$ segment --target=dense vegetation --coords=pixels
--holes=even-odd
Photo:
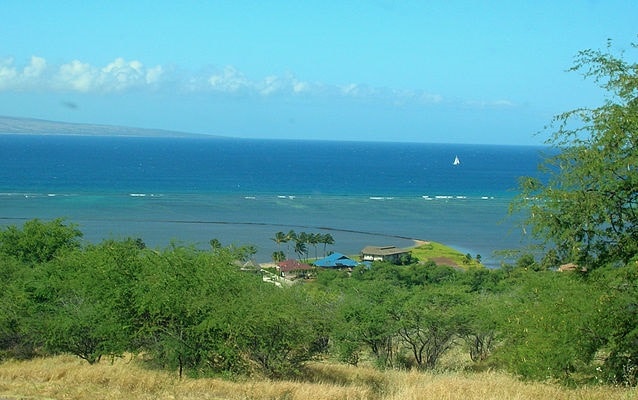
[[[436,370],[440,360],[452,350],[465,354],[458,368],[501,369],[532,379],[554,378],[566,382],[590,381],[635,384],[638,375],[634,359],[637,328],[638,266],[635,262],[623,268],[599,268],[589,274],[537,271],[533,268],[509,266],[496,270],[470,267],[467,271],[431,263],[398,266],[379,263],[368,269],[361,267],[352,272],[319,270],[316,281],[282,288],[262,281],[260,274],[240,271],[234,262],[237,250],[218,246],[206,251],[177,245],[161,250],[147,249],[140,240],[105,241],[95,245],[80,246],[81,231],[61,220],[44,222],[33,219],[20,228],[13,226],[0,231],[1,303],[0,340],[2,358],[71,353],[93,364],[103,357],[132,353],[142,355],[149,365],[195,376],[218,375],[258,375],[274,378],[291,377],[302,373],[306,361],[327,357],[350,364],[369,363],[381,368]]]
[[[578,53],[573,71],[583,71],[585,78],[592,78],[605,91],[606,99],[603,105],[594,109],[580,108],[556,116],[548,128],[551,134],[548,144],[556,150],[555,155],[547,157],[542,165],[543,179],[524,177],[520,179],[520,197],[514,205],[530,211],[526,222],[531,228],[531,232],[546,245],[544,265],[550,266],[558,262],[571,262],[589,268],[607,264],[625,265],[635,258],[638,251],[638,63],[630,63],[612,54],[610,42],[606,52],[588,50]],[[638,45],[632,45],[633,50],[638,49]]]
[[[527,221],[535,234],[546,246],[541,260],[528,255],[495,271],[474,267],[462,270],[427,262],[398,266],[380,263],[351,272],[319,270],[315,281],[281,288],[263,281],[258,273],[241,272],[234,261],[249,258],[255,249],[224,246],[212,239],[210,251],[180,245],[148,250],[142,240],[111,240],[83,246],[79,229],[63,220],[26,222],[22,227],[10,226],[0,231],[0,358],[25,358],[69,352],[93,364],[105,356],[140,354],[149,365],[195,376],[259,375],[277,379],[302,374],[308,361],[328,357],[353,365],[368,363],[381,368],[434,370],[451,350],[465,354],[458,368],[507,370],[527,379],[556,380],[571,384],[587,382],[638,385],[638,151],[638,65],[625,62],[608,53],[587,51],[580,54],[575,69],[587,67],[586,76],[593,76],[613,95],[605,105],[593,110],[578,110],[557,117],[558,129],[550,141],[562,151],[546,160],[547,181],[521,178],[521,196],[515,206],[531,212]],[[297,255],[308,258],[306,243],[316,244],[308,240],[297,240]],[[574,272],[556,272],[558,264],[572,262]],[[573,117],[580,118],[583,127],[573,128]],[[282,244],[289,240],[282,234],[273,239]]]

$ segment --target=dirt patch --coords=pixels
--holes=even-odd
[[[441,265],[453,267],[457,267],[459,266],[453,259],[446,257],[433,257],[428,260],[434,261],[437,265]]]

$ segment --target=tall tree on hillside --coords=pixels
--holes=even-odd
[[[543,242],[561,262],[575,262],[591,268],[606,263],[625,263],[638,253],[638,63],[628,61],[612,53],[611,42],[605,51],[586,50],[578,53],[572,71],[581,71],[585,78],[592,78],[607,94],[605,104],[596,108],[579,108],[556,116],[548,128],[554,132],[547,143],[558,151],[545,159],[541,166],[545,179],[523,177],[520,181],[521,193],[512,204],[512,211],[523,209],[530,212],[524,223],[531,227],[532,234]],[[634,44],[630,48],[635,51],[638,45]]]

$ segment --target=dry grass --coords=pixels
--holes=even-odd
[[[309,380],[302,382],[251,380],[240,382],[232,382],[219,379],[178,379],[172,374],[144,369],[133,359],[117,360],[113,363],[105,362],[91,366],[73,357],[55,357],[22,362],[12,361],[0,365],[0,399],[244,399],[265,400],[277,399],[288,400],[377,399],[381,400],[454,399],[470,400],[477,399],[583,399],[625,400],[638,398],[638,391],[631,389],[604,387],[569,389],[554,385],[538,383],[524,383],[504,374],[495,373],[465,374],[460,373],[432,374],[394,371],[382,372],[367,368],[330,364],[314,364],[309,367]]]

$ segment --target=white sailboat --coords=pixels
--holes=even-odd
[[[460,161],[458,157],[459,156],[455,156],[455,158],[453,162],[453,165],[460,165]]]

